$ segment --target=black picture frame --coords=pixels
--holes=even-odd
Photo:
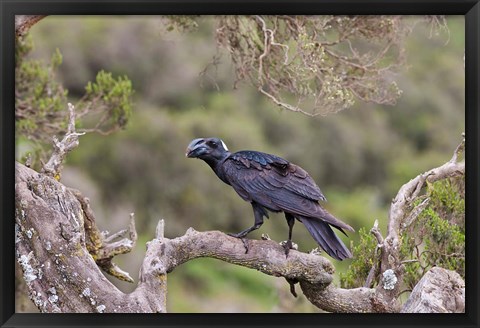
[[[478,204],[479,137],[480,79],[479,75],[480,41],[480,5],[478,0],[459,1],[455,0],[343,0],[227,1],[180,0],[174,1],[97,1],[93,0],[47,1],[1,0],[1,71],[2,81],[0,91],[1,108],[0,115],[1,150],[0,173],[1,194],[0,205],[2,216],[0,223],[1,243],[0,258],[1,268],[0,272],[1,296],[0,323],[2,327],[73,326],[77,327],[106,326],[160,326],[165,327],[200,326],[246,326],[250,327],[283,326],[317,327],[394,326],[479,327],[479,249],[478,238],[480,234],[478,222],[479,215]],[[328,314],[171,314],[163,315],[141,314],[15,314],[14,287],[14,160],[15,156],[14,131],[14,16],[21,14],[70,15],[94,14],[99,15],[150,14],[253,14],[396,14],[407,15],[444,14],[465,16],[466,44],[465,74],[466,78],[466,169],[467,173],[466,188],[466,314],[435,315],[405,314],[352,314],[348,315]]]

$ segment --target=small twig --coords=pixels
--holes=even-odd
[[[97,259],[111,259],[115,256],[120,254],[124,254],[130,252],[134,247],[136,243],[137,239],[137,233],[135,227],[135,222],[134,213],[130,213],[130,220],[128,229],[124,230],[124,236],[127,232],[129,236],[120,240],[108,242],[104,239],[102,243],[102,247],[98,251],[97,255]]]
[[[425,198],[422,202],[415,207],[406,218],[403,223],[402,222],[401,228],[402,232],[404,230],[412,224],[414,220],[418,217],[427,206],[429,204],[430,198]]]
[[[464,151],[465,145],[465,134],[463,131],[462,135],[462,139],[461,143],[457,146],[451,159],[449,162],[452,163],[456,163],[458,159],[458,156]]]
[[[380,231],[378,227],[378,220],[375,220],[374,224],[371,230],[370,231],[375,237],[377,240],[379,246],[380,248],[382,244],[383,246],[384,241],[383,236],[382,236]]]
[[[409,260],[405,260],[400,263],[402,264],[415,263],[420,262],[419,260],[415,259],[411,259]]]
[[[465,255],[461,253],[454,253],[446,254],[448,253],[434,252],[429,250],[425,250],[420,254],[423,255],[425,253],[429,253],[433,255],[436,254],[438,254],[442,256],[448,257],[461,258],[465,258]]]
[[[263,60],[268,54],[270,50],[270,46],[271,42],[270,39],[269,30],[267,29],[265,21],[258,15],[256,17],[262,24],[262,28],[264,35],[264,49],[263,53],[259,56],[258,61],[259,59],[258,75],[260,88],[263,82]]]
[[[53,140],[54,149],[50,158],[47,163],[43,165],[43,173],[60,180],[60,173],[61,167],[65,158],[68,153],[79,145],[78,137],[86,133],[77,133],[75,129],[75,110],[74,106],[70,103],[68,103],[69,116],[69,120],[67,132],[60,142],[54,135]]]
[[[158,223],[156,228],[155,237],[156,239],[160,239],[164,238],[164,229],[165,223],[163,219],[160,219]]]
[[[365,282],[363,286],[363,287],[370,288],[372,284],[374,277],[377,275],[378,269],[377,265],[374,263],[370,270],[368,274]]]
[[[381,257],[381,253],[384,246],[383,243],[384,243],[384,239],[378,227],[379,222],[376,219],[370,232],[374,235],[377,240],[377,245],[375,249],[375,259],[373,260],[373,264],[368,274],[365,282],[364,287],[370,288],[372,284],[374,278],[377,276],[379,267],[378,263]],[[380,254],[379,252],[380,249]]]
[[[283,102],[279,100],[273,95],[269,93],[262,88],[260,86],[259,90],[260,92],[268,97],[277,105],[293,112],[299,112],[306,115],[312,117],[317,116],[320,114],[318,113],[310,113],[303,110],[297,106],[295,107],[287,103]]]

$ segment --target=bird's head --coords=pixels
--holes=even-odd
[[[186,150],[186,157],[191,158],[198,158],[204,160],[208,162],[211,161],[220,160],[228,156],[229,152],[227,147],[223,141],[218,138],[213,137],[211,138],[198,138],[191,141]]]

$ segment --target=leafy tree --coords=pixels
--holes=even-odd
[[[50,63],[45,64],[38,60],[27,58],[33,47],[32,39],[27,36],[17,38],[15,51],[16,65],[15,69],[16,91],[15,103],[16,137],[31,141],[34,145],[32,149],[36,156],[45,161],[44,149],[46,145],[50,144],[52,136],[63,134],[67,127],[67,118],[66,113],[68,91],[55,80],[55,72],[62,62],[62,56],[58,48],[52,56]],[[79,125],[87,126],[79,132],[96,132],[102,134],[108,134],[114,131],[125,127],[132,112],[132,97],[133,91],[131,81],[126,77],[114,78],[111,73],[99,71],[94,82],[89,82],[85,88],[85,94],[78,102],[76,115]],[[38,169],[40,164],[31,156],[30,162]],[[93,125],[89,128],[89,123]]]

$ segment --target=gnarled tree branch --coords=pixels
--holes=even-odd
[[[412,179],[407,183],[402,186],[396,196],[392,201],[389,213],[389,219],[387,231],[387,235],[382,243],[379,237],[379,231],[372,231],[379,242],[381,253],[381,258],[380,273],[385,276],[391,276],[392,280],[386,288],[384,279],[376,288],[377,293],[382,295],[388,303],[396,312],[400,311],[401,306],[398,299],[400,293],[399,286],[403,276],[404,270],[404,266],[400,259],[400,237],[404,230],[417,218],[428,203],[428,199],[423,200],[421,203],[415,206],[414,203],[426,183],[432,183],[443,179],[461,176],[465,175],[465,161],[458,161],[460,154],[464,151],[465,138],[465,134],[462,134],[462,140],[455,150],[451,160],[440,166],[425,172]]]
[[[16,15],[15,18],[15,33],[17,38],[20,37],[24,36],[29,30],[32,26],[45,17],[47,17],[44,15]]]

